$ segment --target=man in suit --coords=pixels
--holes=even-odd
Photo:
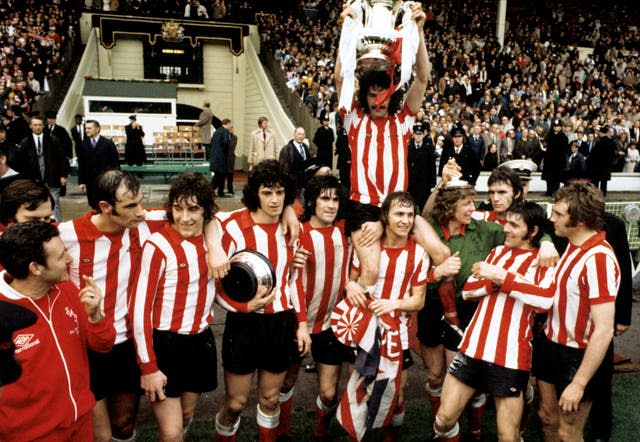
[[[592,150],[595,145],[595,133],[591,132],[587,134],[587,139],[581,143],[580,147],[579,148],[579,152],[586,158],[589,156]]]
[[[579,178],[583,178],[585,176],[586,168],[586,160],[583,154],[579,152],[579,146],[578,141],[573,141],[570,147],[571,153],[568,160],[567,172],[566,181],[568,182],[573,179]]]
[[[268,126],[270,121],[265,117],[260,117],[258,120],[258,128],[251,132],[249,141],[248,160],[249,171],[258,163],[265,159],[278,159],[280,153],[278,150],[275,136]]]
[[[474,186],[479,175],[480,169],[480,164],[470,147],[465,142],[465,132],[463,128],[459,126],[454,126],[450,133],[451,137],[451,141],[444,146],[440,161],[439,168],[439,174],[441,177],[443,168],[450,158],[455,159],[456,163],[460,166],[462,175],[460,178],[466,181],[470,184]]]
[[[480,135],[481,129],[479,125],[474,125],[471,129],[471,135],[469,138],[469,142],[470,146],[476,157],[478,161],[482,162],[484,158],[486,152],[486,148],[484,138]]]
[[[76,154],[77,154],[84,139],[86,137],[84,127],[83,120],[83,116],[79,114],[75,114],[75,123],[73,127],[71,127],[70,132],[74,143]]]
[[[501,142],[499,150],[500,163],[513,159],[513,152],[515,148],[516,142],[515,137],[515,133],[514,129],[507,129],[505,138]]]
[[[201,140],[201,144],[205,149],[206,158],[210,158],[211,144],[213,115],[212,111],[210,107],[211,105],[210,101],[206,100],[203,104],[203,109],[200,114],[198,122],[195,123],[195,125],[199,130]]]
[[[111,140],[100,135],[100,125],[98,121],[94,120],[87,120],[85,124],[85,132],[86,136],[76,153],[78,160],[78,179],[79,189],[86,194],[89,205],[93,207],[93,199],[95,187],[95,179],[103,172],[113,169],[120,169],[119,158],[116,146]]]
[[[304,187],[304,170],[312,163],[308,145],[304,143],[305,137],[305,130],[301,127],[297,127],[294,132],[294,138],[281,149],[279,156],[279,161],[284,169],[285,173],[292,177],[295,181],[298,192]]]
[[[54,214],[56,221],[61,221],[60,196],[60,190],[66,183],[70,170],[70,166],[64,148],[57,138],[44,130],[44,120],[40,115],[36,115],[31,118],[30,126],[31,134],[23,139],[20,144],[22,156],[24,160],[25,168],[23,172],[25,176],[35,181],[42,182],[49,190],[55,202]]]
[[[72,140],[69,134],[65,128],[57,124],[57,113],[54,111],[47,111],[46,116],[47,124],[45,128],[45,132],[52,134],[56,137],[62,146],[64,150],[66,158],[70,161],[73,156]]]
[[[322,125],[317,129],[312,142],[316,145],[317,150],[316,163],[321,166],[326,166],[333,169],[332,155],[334,139],[335,139],[333,131],[329,126],[329,116],[327,114],[322,117]]]

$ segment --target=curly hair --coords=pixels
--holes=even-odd
[[[476,193],[472,187],[461,187],[463,188],[440,189],[437,194],[432,215],[435,220],[441,225],[446,225],[454,216],[457,207],[457,203],[462,200],[470,197],[475,199]]]
[[[560,188],[554,195],[554,203],[562,201],[567,204],[570,221],[569,227],[574,227],[580,222],[590,229],[599,230],[603,228],[604,223],[605,200],[601,191],[595,187],[589,184],[579,183],[575,183]]]
[[[369,71],[359,79],[358,104],[368,115],[371,112],[368,104],[367,95],[371,87],[376,86],[387,90],[391,85],[391,79],[386,72],[380,71]],[[388,108],[388,114],[392,115],[396,113],[400,110],[400,106],[403,96],[403,91],[399,89],[392,94],[390,100]]]
[[[242,203],[252,212],[257,211],[260,207],[259,192],[260,186],[271,187],[282,186],[285,190],[285,199],[284,204],[288,205],[293,203],[295,196],[295,184],[291,178],[283,169],[277,160],[263,160],[255,166],[249,174],[247,183],[243,190]]]
[[[218,209],[215,201],[213,188],[210,182],[200,173],[188,173],[186,172],[182,174],[173,182],[169,191],[168,198],[165,204],[166,216],[170,223],[174,222],[172,210],[173,204],[182,200],[186,200],[192,197],[196,199],[198,203],[204,210],[204,218],[205,222],[209,222]]]
[[[29,221],[27,222],[12,224],[0,237],[0,262],[11,276],[17,279],[25,279],[29,274],[29,265],[33,262],[46,266],[47,262],[47,257],[43,244],[60,235],[57,228],[51,224],[37,221]]]
[[[336,196],[341,200],[343,195],[342,191],[342,187],[338,179],[332,175],[322,175],[311,178],[307,183],[304,190],[305,203],[304,212],[301,218],[301,221],[305,222],[310,220],[313,215],[315,215],[317,199],[323,194],[323,192],[334,188]]]

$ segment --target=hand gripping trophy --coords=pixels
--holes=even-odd
[[[356,75],[370,71],[386,71],[392,79],[390,94],[409,81],[418,48],[418,31],[415,21],[411,19],[410,3],[399,0],[353,0],[347,4],[355,14],[355,19],[350,16],[345,17],[340,38],[340,54],[343,78],[340,107],[348,107],[348,101],[353,93]],[[398,67],[400,71],[400,80],[396,83],[392,80]]]

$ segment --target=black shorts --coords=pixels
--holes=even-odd
[[[344,212],[346,216],[345,223],[345,235],[350,236],[352,232],[359,230],[362,225],[366,222],[373,221],[380,221],[380,208],[376,206],[368,204],[362,204],[353,200],[349,200],[346,204],[346,208]]]
[[[315,362],[327,365],[340,365],[345,362],[349,363],[353,363],[355,359],[355,349],[341,343],[335,336],[331,328],[315,334],[311,334],[311,352]]]
[[[447,371],[462,383],[479,391],[490,394],[497,397],[517,397],[524,394],[528,385],[529,376],[529,372],[525,370],[517,370],[504,367],[481,360],[475,359],[458,352],[449,366]]]
[[[124,392],[142,394],[140,386],[140,370],[137,362],[135,346],[132,338],[119,344],[114,345],[111,351],[105,353],[101,353],[88,350],[88,356],[90,371],[90,381],[91,389],[97,401],[114,394]]]
[[[286,371],[293,362],[300,359],[296,339],[297,320],[293,310],[271,314],[227,312],[223,337],[222,352],[223,367],[234,374],[248,374],[258,369],[264,370],[274,373],[280,373]]]
[[[215,390],[217,386],[217,358],[215,341],[210,328],[201,333],[193,335],[184,335],[173,332],[157,330],[153,329],[153,345],[158,367],[167,377],[167,384],[165,388],[166,396],[171,397],[180,397],[182,393],[187,392],[201,393]]]
[[[545,336],[539,339],[536,343],[536,356],[533,360],[533,368],[532,373],[540,380],[546,382],[555,386],[558,398],[573,379],[582,361],[585,350],[569,347],[552,342]],[[601,363],[584,390],[582,401],[590,401],[594,398],[594,394],[597,390],[599,385],[606,381],[606,363]]]
[[[435,347],[441,344],[444,333],[444,324],[442,323],[443,309],[440,300],[437,296],[429,296],[423,308],[417,313],[417,336],[420,343],[427,347]]]

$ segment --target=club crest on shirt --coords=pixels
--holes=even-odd
[[[35,334],[18,334],[14,340],[15,350],[15,354],[18,354],[41,343],[37,337],[34,341],[33,339]]]

